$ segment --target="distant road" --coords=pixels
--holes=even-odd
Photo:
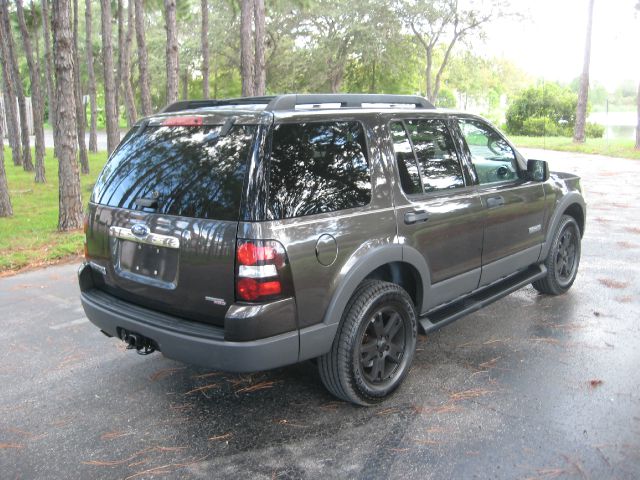
[[[105,131],[98,131],[97,134],[98,151],[107,151],[107,137]],[[52,130],[45,129],[45,146],[48,148],[53,148],[53,134]],[[30,136],[32,148],[35,142],[35,136]],[[89,135],[87,131],[86,136],[87,147],[89,140]],[[8,140],[5,136],[4,141],[8,146]],[[121,137],[123,136],[125,132],[121,132]]]

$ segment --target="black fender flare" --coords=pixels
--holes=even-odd
[[[539,263],[545,260],[550,250],[554,235],[562,217],[565,213],[572,205],[576,204],[581,208],[585,222],[586,222],[586,204],[581,194],[575,191],[568,193],[561,198],[559,202],[555,205],[553,214],[548,227],[545,240],[543,244],[539,258]]]

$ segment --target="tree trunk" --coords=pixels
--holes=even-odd
[[[0,217],[8,217],[13,215],[12,206],[9,192],[4,163],[4,148],[0,148]],[[0,121],[0,145],[3,145],[2,124]]]
[[[78,23],[79,19],[78,0],[74,0],[73,5],[73,48],[74,60],[74,80],[76,119],[76,123],[79,151],[79,158],[82,174],[89,174],[89,166],[85,134],[86,129],[85,120],[85,114],[86,110],[83,105],[80,77],[80,69],[79,64],[80,60],[78,50]]]
[[[201,0],[201,7],[202,20],[201,29],[201,38],[202,60],[203,88],[203,98],[209,98],[209,58],[208,35],[208,18],[209,14],[208,9],[208,0]]]
[[[89,151],[94,153],[98,151],[97,144],[97,118],[96,89],[95,74],[93,60],[92,25],[92,19],[91,8],[92,0],[85,0],[85,14],[86,56],[88,79],[88,86],[90,101]]]
[[[636,134],[636,138],[635,149],[640,150],[640,82],[638,86],[637,99],[637,119]]]
[[[22,165],[24,170],[29,172],[34,171],[34,167],[31,156],[29,132],[27,118],[26,102],[23,88],[19,73],[18,65],[15,51],[16,49],[13,39],[10,23],[8,5],[8,1],[0,1],[0,13],[6,41],[7,51],[7,55],[4,60],[8,62],[18,100],[19,120],[21,137],[22,157]]]
[[[251,96],[255,95],[254,70],[254,58],[252,29],[253,7],[253,0],[241,0],[241,21],[240,25],[241,61],[242,96]]]
[[[35,62],[38,68],[38,72],[40,73],[39,82],[41,95],[44,90],[44,87],[42,83],[42,68],[40,51],[39,38],[39,30],[37,27],[37,17],[36,6],[35,2],[32,2],[30,14],[32,23],[34,24],[34,32]],[[43,119],[44,122],[44,97],[41,97],[43,103],[41,104]]]
[[[122,0],[117,0],[117,54],[118,54],[116,67],[115,86],[115,102],[117,118],[119,119],[120,115],[120,94],[122,86],[123,64],[124,34],[124,26],[123,7]]]
[[[150,77],[148,63],[148,56],[145,38],[144,23],[144,13],[143,0],[134,0],[135,12],[135,18],[136,36],[138,51],[139,83],[140,89],[142,112],[142,116],[147,116],[152,114],[152,106],[150,90]]]
[[[57,158],[57,140],[58,136],[56,133],[57,123],[56,116],[57,108],[55,91],[53,65],[51,41],[49,5],[49,0],[42,0],[42,17],[45,52],[45,71],[47,87],[48,109],[48,120],[53,129],[54,145],[54,154]]]
[[[111,11],[111,0],[100,0],[101,4],[101,26],[104,74],[104,90],[106,119],[107,139],[107,149],[109,154],[115,149],[119,142],[119,136],[117,110],[116,103],[116,91],[113,67],[112,34],[111,21],[112,16]]]
[[[13,162],[16,167],[22,165],[22,156],[20,138],[20,130],[16,102],[16,97],[13,77],[7,61],[0,61],[3,77],[3,96],[9,143],[12,153]],[[8,49],[4,29],[0,24],[0,53],[3,59],[8,58]]]
[[[182,77],[182,100],[187,100],[188,98],[188,70],[185,66]]]
[[[58,141],[59,165],[59,209],[58,230],[63,231],[79,229],[83,222],[80,183],[76,158],[77,141],[76,134],[75,104],[73,39],[71,28],[69,0],[56,0],[53,4],[53,18],[54,50],[56,82],[56,96],[58,108],[57,115],[59,137]]]
[[[176,0],[164,0],[165,9],[166,31],[167,38],[166,47],[166,65],[167,87],[167,104],[175,103],[178,99],[178,79],[179,75],[178,54],[176,14]]]
[[[255,59],[254,64],[255,68],[254,77],[254,95],[259,96],[265,95],[266,89],[265,53],[265,5],[264,0],[254,0],[255,43]]]
[[[590,58],[591,48],[592,24],[593,16],[594,0],[589,0],[589,6],[586,39],[583,65],[583,69],[580,82],[580,86],[576,111],[576,120],[573,138],[573,141],[577,143],[584,143],[586,138],[585,131],[587,108],[588,101],[589,79]]]
[[[30,77],[32,100],[32,104],[33,120],[35,136],[35,162],[36,166],[35,183],[46,183],[44,162],[45,152],[45,144],[43,124],[43,103],[40,86],[40,75],[38,65],[35,61],[29,32],[25,20],[22,0],[16,0],[17,16],[22,38],[24,50],[28,65]]]
[[[133,6],[131,2],[129,2],[127,14],[127,28],[124,46],[124,50],[121,54],[123,58],[122,69],[122,77],[125,106],[128,127],[132,127],[135,123],[137,119],[137,114],[131,79],[131,46],[133,34],[134,23]]]

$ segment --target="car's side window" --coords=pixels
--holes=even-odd
[[[430,192],[465,187],[462,168],[449,132],[444,121],[437,119],[424,119],[422,120],[407,120],[404,124],[410,137],[421,172],[424,192]]]
[[[402,122],[393,122],[390,127],[395,151],[397,165],[401,183],[402,190],[408,194],[415,194],[423,192],[420,176],[416,159]]]
[[[494,130],[483,122],[472,119],[458,119],[460,129],[464,137],[470,152],[472,161],[480,184],[488,184],[514,180],[518,179],[518,165],[514,151],[504,139]]]

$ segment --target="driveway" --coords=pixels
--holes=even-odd
[[[144,357],[125,351],[120,341],[106,338],[86,320],[79,302],[74,265],[59,266],[0,279],[0,469],[2,478],[312,478],[515,478],[640,479],[640,221],[640,162],[602,157],[528,150],[530,157],[550,160],[552,169],[582,174],[589,208],[580,272],[572,291],[561,297],[548,297],[526,288],[419,341],[416,363],[402,388],[390,401],[374,408],[359,408],[335,400],[323,389],[312,362],[254,375],[231,375],[179,364],[156,354]]]

